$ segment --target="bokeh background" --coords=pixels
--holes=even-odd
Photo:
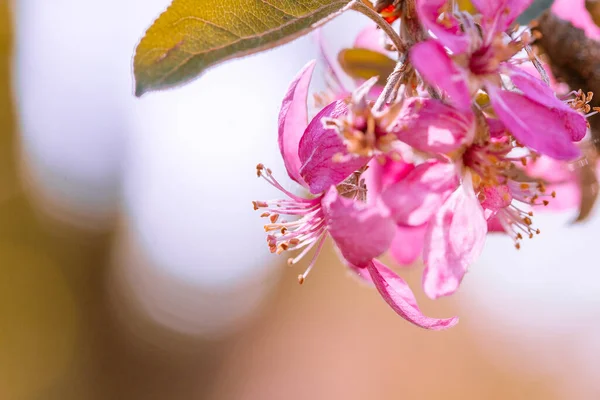
[[[462,317],[458,326],[446,332],[425,332],[399,319],[373,290],[356,285],[328,247],[304,286],[297,285],[298,269],[285,266],[285,257],[271,256],[265,247],[261,221],[251,208],[251,200],[277,196],[253,173],[256,162],[264,162],[284,176],[275,138],[278,107],[290,79],[308,60],[319,56],[311,35],[274,50],[219,66],[191,84],[175,90],[134,98],[131,70],[132,52],[142,32],[166,6],[169,0],[105,0],[101,2],[65,0],[0,1],[0,400],[136,399],[265,400],[293,399],[600,399],[600,266],[598,260],[599,216],[580,226],[571,226],[572,214],[539,216],[543,234],[516,252],[507,238],[491,237],[482,258],[472,267],[458,295],[434,302],[426,299],[419,287],[420,267],[404,271],[427,315]],[[323,32],[331,51],[350,45],[354,34],[368,22],[359,15],[347,14],[327,25]],[[313,87],[323,87],[322,78]]]

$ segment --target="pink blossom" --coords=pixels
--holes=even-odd
[[[521,63],[513,57],[527,44],[522,37],[512,38],[507,44],[504,40],[504,32],[519,14],[530,4],[531,0],[505,0],[475,1],[474,4],[482,14],[482,35],[470,16],[463,14],[462,30],[457,29],[459,21],[449,12],[444,12],[440,21],[440,11],[446,2],[442,0],[419,0],[418,9],[422,22],[437,38],[416,44],[411,51],[410,58],[412,63],[426,81],[439,87],[445,91],[460,110],[468,110],[471,106],[473,96],[481,89],[487,90],[494,111],[515,137],[523,144],[539,152],[557,159],[568,160],[576,158],[580,155],[579,149],[571,142],[582,139],[588,129],[584,116],[562,103],[544,83],[514,67],[512,63]],[[502,87],[502,75],[510,77],[520,92],[508,91]],[[450,49],[452,53],[448,54],[443,46]]]
[[[292,82],[282,105],[279,121],[279,144],[288,175],[315,195],[307,198],[295,195],[284,188],[273,176],[272,171],[261,164],[257,166],[257,174],[285,194],[287,199],[263,202],[255,200],[254,207],[263,211],[262,217],[270,219],[265,226],[269,248],[275,253],[291,250],[302,250],[297,256],[288,260],[289,264],[296,264],[315,246],[316,251],[305,273],[299,276],[299,282],[303,282],[314,265],[327,235],[332,238],[342,257],[349,267],[367,282],[374,284],[386,302],[400,315],[411,323],[424,328],[436,330],[447,328],[457,323],[457,318],[443,319],[430,318],[423,315],[418,308],[411,290],[404,281],[375,258],[387,251],[393,239],[396,227],[389,210],[382,202],[363,202],[364,181],[360,178],[362,171],[371,158],[365,157],[344,157],[347,148],[333,128],[322,120],[342,117],[349,112],[344,102],[336,101],[328,105],[308,124],[305,106],[313,64],[308,64]],[[291,222],[281,219],[285,215],[298,218]],[[335,155],[342,155],[342,161]],[[303,132],[299,139],[299,131]]]

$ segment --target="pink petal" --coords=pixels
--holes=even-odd
[[[423,226],[416,227],[402,226],[398,226],[394,238],[390,247],[390,253],[395,260],[401,265],[411,265],[421,256],[424,244],[425,232],[426,234],[427,226],[425,223]]]
[[[493,216],[487,220],[488,228],[488,233],[503,233],[505,234],[506,232],[504,228],[500,222],[497,216],[493,215],[495,216]]]
[[[499,139],[506,137],[506,126],[498,119],[486,118],[487,126],[488,124],[489,133],[491,138],[501,138]]]
[[[578,181],[574,180],[559,184],[552,184],[547,186],[546,189],[549,192],[555,191],[556,197],[551,200],[547,206],[538,207],[538,211],[561,211],[572,210],[580,206],[582,193]]]
[[[515,20],[515,19],[533,3],[533,0],[471,0],[474,6],[479,10],[486,20],[488,26],[494,29],[493,33],[505,31]]]
[[[549,157],[541,156],[533,162],[528,163],[525,169],[526,173],[533,177],[540,178],[550,183],[546,187],[546,193],[556,192],[556,197],[551,200],[547,206],[543,207],[539,207],[539,211],[560,211],[572,209],[579,206],[581,201],[581,190],[579,184],[579,177],[577,171],[569,169],[569,164],[555,160]]]
[[[442,330],[454,326],[458,322],[458,318],[441,319],[431,318],[423,315],[418,306],[415,298],[410,288],[405,281],[379,261],[375,260],[368,264],[367,268],[377,289],[383,298],[393,310],[403,318],[412,323],[422,328],[434,330]]]
[[[406,177],[416,167],[411,163],[405,162],[401,160],[394,160],[388,156],[383,156],[369,161],[369,167],[363,175],[366,185],[368,189],[367,194],[367,202],[373,204],[379,200],[381,193],[391,185],[400,181]]]
[[[585,0],[555,0],[552,6],[552,12],[561,18],[570,21],[575,26],[584,30],[587,36],[593,39],[600,39],[600,28],[595,24],[585,6]]]
[[[389,209],[392,217],[399,224],[411,226],[419,226],[428,222],[457,187],[459,183],[455,165],[450,163],[445,163],[434,160],[430,160],[419,165],[403,180],[389,187],[381,196],[383,202]]]
[[[418,150],[433,153],[449,153],[457,149],[464,143],[472,139],[475,129],[474,118],[471,112],[462,112],[435,99],[414,97],[407,100],[396,125],[393,129],[393,133],[397,135],[398,139]]]
[[[389,53],[383,48],[382,31],[374,24],[370,24],[360,31],[355,40],[353,47],[366,49],[385,54]]]
[[[454,63],[447,53],[443,46],[434,40],[427,41],[418,43],[411,48],[410,55],[410,60],[413,65],[421,75],[425,81],[433,85],[436,85],[447,93],[452,100],[454,105],[461,110],[470,110],[471,104],[471,97],[466,83],[468,78],[465,75]]]
[[[571,133],[566,129],[559,114],[543,105],[517,93],[490,87],[488,91],[493,108],[500,119],[519,142],[542,154],[561,160],[571,160],[581,156],[580,149],[571,141]]]
[[[541,156],[534,159],[536,161],[528,162],[525,168],[526,173],[531,176],[544,179],[546,182],[555,183],[575,181],[577,180],[577,174],[570,168],[568,163],[562,162],[546,156]]]
[[[423,254],[425,266],[423,278],[423,284],[426,294],[433,299],[454,293],[460,284],[468,268],[480,254],[483,248],[487,231],[487,222],[484,216],[484,212],[472,188],[471,177],[468,173],[461,187],[455,191],[442,207],[431,222],[426,235]]]
[[[308,186],[311,193],[316,194],[323,192],[333,185],[339,184],[351,174],[368,163],[369,159],[362,157],[345,157],[346,161],[334,161],[334,156],[339,154],[348,155],[346,147],[337,133],[332,129],[324,127],[322,121],[323,117],[337,118],[347,113],[346,104],[342,101],[335,101],[327,106],[313,118],[306,129],[300,141],[298,154],[301,162],[300,174]]]
[[[290,85],[282,103],[279,116],[278,143],[288,174],[293,180],[304,186],[306,186],[299,172],[301,166],[301,162],[298,154],[299,144],[301,138],[308,123],[307,118],[307,104],[308,90],[316,62],[313,60],[306,65],[296,76]]]
[[[481,191],[481,196],[484,199],[480,201],[483,208],[494,211],[495,212],[507,207],[511,204],[513,198],[507,185],[499,185],[495,186],[490,186],[484,187]]]
[[[469,39],[462,31],[459,23],[454,17],[450,16],[444,22],[444,24],[439,24],[437,21],[440,14],[440,10],[447,2],[447,0],[417,0],[417,10],[422,23],[426,29],[430,30],[442,44],[450,49],[455,54],[466,52],[469,46]]]
[[[573,141],[580,141],[585,135],[587,131],[587,125],[585,117],[557,98],[553,90],[542,81],[527,73],[521,69],[515,68],[511,68],[510,73],[511,79],[517,88],[521,90],[526,97],[551,109],[556,115],[555,120],[559,121],[564,127]]]
[[[395,225],[383,209],[350,199],[344,198],[339,195],[335,187],[331,187],[322,200],[322,206],[328,230],[345,260],[356,267],[364,267],[372,259],[384,253],[389,247],[395,233]]]

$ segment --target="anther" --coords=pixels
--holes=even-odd
[[[260,164],[257,164],[256,169],[257,177],[260,177],[264,168],[264,165],[262,163],[258,163]]]
[[[298,282],[301,286],[305,281],[305,276],[301,274],[299,275],[298,276]]]
[[[273,224],[276,223],[279,218],[279,214],[272,214],[269,218],[270,220]]]
[[[254,210],[258,210],[260,208],[264,208],[268,207],[268,204],[266,202],[262,201],[252,201],[252,202],[254,209]]]

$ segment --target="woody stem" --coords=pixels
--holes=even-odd
[[[349,8],[361,13],[368,17],[376,23],[388,36],[396,48],[399,53],[403,53],[406,51],[406,47],[403,41],[388,22],[382,17],[373,9],[367,5],[361,0],[354,0],[349,6]]]
[[[373,109],[376,111],[380,111],[384,108],[385,104],[391,96],[395,90],[402,76],[403,68],[406,57],[404,53],[399,61],[396,65],[392,73],[388,76],[385,87],[374,104]]]

